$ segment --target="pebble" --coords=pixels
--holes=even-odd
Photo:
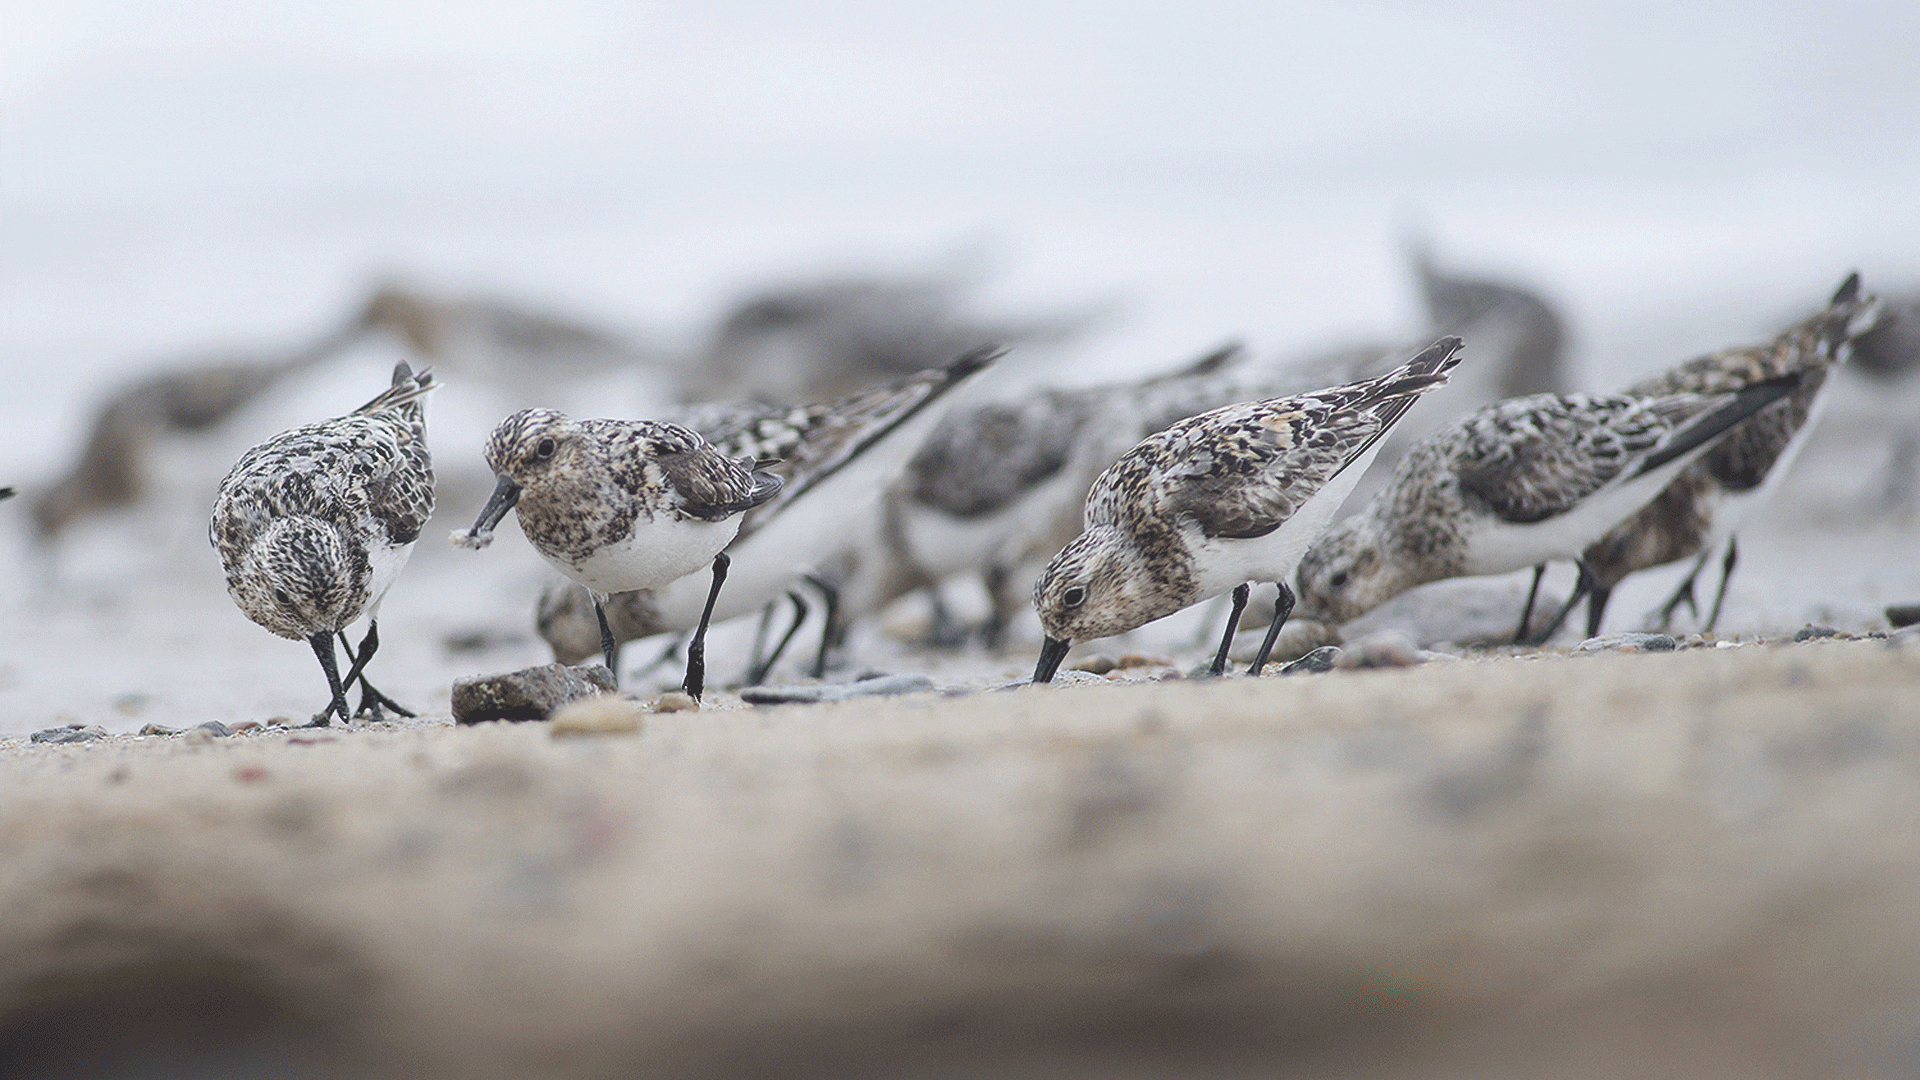
[[[653,712],[664,713],[697,711],[701,708],[699,701],[683,691],[675,690],[663,693],[653,704]]]
[[[185,733],[185,741],[194,744],[204,744],[217,739],[230,737],[233,733],[224,723],[217,721],[210,721],[196,726]]]
[[[35,732],[30,736],[30,742],[35,743],[63,744],[92,741],[104,738],[107,734],[104,728],[97,725],[87,725],[76,723],[60,727],[46,729]]]
[[[1809,624],[1794,634],[1792,640],[1796,643],[1829,638],[1843,637],[1842,632],[1834,628]]]
[[[1339,670],[1350,670],[1409,667],[1424,663],[1426,658],[1409,635],[1399,629],[1384,629],[1367,635],[1347,646],[1334,660],[1333,667]]]
[[[1172,666],[1172,661],[1168,658],[1139,653],[1128,653],[1121,656],[1110,670],[1131,670],[1141,668],[1163,668]]]
[[[936,686],[932,679],[923,675],[888,675],[849,683],[799,685],[782,687],[752,687],[741,690],[742,699],[753,704],[815,703],[870,696],[889,696],[934,690]],[[1097,676],[1085,675],[1088,680],[1101,681]]]
[[[550,733],[552,737],[632,734],[640,731],[645,708],[638,702],[611,694],[569,702],[552,713]]]
[[[1120,665],[1118,660],[1110,655],[1101,653],[1093,655],[1078,663],[1071,666],[1068,670],[1088,673],[1103,676],[1117,669]]]
[[[1885,608],[1885,616],[1890,626],[1897,629],[1920,624],[1920,603],[1890,605]]]
[[[155,723],[148,723],[139,730],[138,734],[142,736],[168,736],[180,734],[180,730]]]
[[[1626,632],[1594,637],[1583,641],[1572,650],[1572,655],[1590,655],[1606,652],[1622,652],[1631,653],[1676,651],[1677,641],[1669,634],[1657,633]]]
[[[1292,619],[1284,625],[1269,656],[1269,663],[1280,664],[1297,660],[1322,647],[1345,644],[1338,627],[1310,619]],[[1229,657],[1242,663],[1250,663],[1264,638],[1266,630],[1264,626],[1255,631],[1248,631],[1237,636]]]
[[[1301,657],[1282,666],[1279,670],[1281,675],[1323,673],[1333,669],[1343,651],[1339,646],[1326,645],[1315,649]]]
[[[562,705],[581,699],[614,692],[616,688],[612,675],[604,665],[597,663],[579,666],[554,663],[507,673],[456,679],[451,696],[454,719],[461,724],[472,724],[496,720],[521,721],[546,719]]]

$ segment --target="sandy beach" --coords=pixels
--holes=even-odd
[[[1897,1077],[1920,1063],[1920,640],[1880,639],[1693,648],[1672,653],[1465,660],[1303,677],[1087,686],[649,715],[635,734],[556,739],[545,722],[456,727],[444,716],[349,730],[107,738],[71,745],[0,743],[0,1071],[19,1076],[200,1075],[303,1077],[926,1076]]]

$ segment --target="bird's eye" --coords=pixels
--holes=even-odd
[[[273,594],[276,600],[281,606],[289,608],[293,607],[293,602],[286,592],[282,589],[277,587],[273,590]]]
[[[1343,569],[1335,572],[1329,577],[1328,582],[1329,586],[1335,588],[1343,587],[1349,581],[1349,576],[1347,571]]]
[[[1087,589],[1083,586],[1075,585],[1064,591],[1061,595],[1061,604],[1067,608],[1075,608],[1082,605],[1087,600]]]
[[[535,447],[535,456],[542,460],[551,458],[556,449],[556,442],[551,438],[542,438]]]

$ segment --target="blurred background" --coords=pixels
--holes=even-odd
[[[28,494],[75,458],[101,396],[157,364],[224,351],[287,350],[358,317],[381,286],[504,299],[601,330],[639,360],[590,385],[606,412],[647,407],[649,363],[696,353],[730,303],[766,285],[844,274],[962,279],[974,310],[1076,327],[1025,362],[1032,378],[1078,382],[1164,368],[1235,337],[1266,353],[1413,335],[1423,324],[1407,246],[1421,240],[1452,264],[1524,281],[1557,304],[1567,322],[1574,384],[1606,388],[1705,350],[1760,338],[1820,304],[1849,268],[1884,293],[1920,283],[1920,7],[1909,3],[1064,3],[1052,0],[601,2],[585,0],[390,0],[302,6],[199,0],[9,0],[0,53],[0,420],[9,432],[0,477]],[[391,351],[302,384],[299,396],[255,414],[191,470],[192,505],[246,445],[291,424],[352,409],[383,382]],[[109,606],[124,544],[87,556],[84,541],[64,571]],[[0,676],[16,731],[48,720],[22,660]],[[228,610],[246,658],[285,651],[289,679],[317,684],[298,646],[278,648]],[[175,533],[222,606],[200,503]],[[453,370],[434,408],[483,434],[494,406],[460,403]],[[24,551],[25,498],[8,507],[8,546]],[[477,434],[435,449],[478,469]],[[430,539],[473,511],[445,496]],[[43,630],[18,630],[20,648],[44,644]]]

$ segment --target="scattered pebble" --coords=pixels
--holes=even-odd
[[[1284,665],[1279,669],[1281,675],[1323,673],[1332,669],[1343,651],[1341,647],[1333,645],[1325,645],[1311,651],[1303,656]]]
[[[1920,624],[1920,603],[1890,605],[1885,608],[1885,616],[1890,626],[1897,629]]]
[[[1409,635],[1399,629],[1384,629],[1368,635],[1348,645],[1334,660],[1333,667],[1340,670],[1410,667],[1423,663],[1427,659]]]
[[[644,707],[636,701],[611,694],[569,702],[552,713],[550,735],[555,738],[575,736],[633,734],[641,729]]]
[[[1116,658],[1103,653],[1093,655],[1076,664],[1070,666],[1067,670],[1090,673],[1095,675],[1104,676],[1120,667],[1120,663]]]
[[[1834,628],[1809,624],[1794,634],[1792,640],[1797,643],[1821,639],[1842,637],[1842,632]]]
[[[191,731],[203,731],[216,738],[225,738],[233,735],[234,731],[224,723],[216,720],[205,722],[194,727]]]
[[[888,675],[847,683],[800,685],[781,687],[754,687],[742,689],[742,699],[753,704],[810,703],[842,700],[868,696],[891,696],[932,690],[936,688],[933,679],[923,675]],[[1087,679],[1100,681],[1097,676],[1085,675]]]
[[[653,712],[662,713],[696,711],[700,710],[700,702],[683,691],[676,690],[663,693],[653,704]]]
[[[263,730],[263,726],[259,721],[247,720],[230,725],[232,734],[239,734]]]
[[[70,724],[66,726],[46,729],[35,732],[30,736],[30,742],[37,743],[62,744],[92,741],[103,738],[107,735],[105,729],[97,725]]]
[[[1138,653],[1129,653],[1121,656],[1110,670],[1129,670],[1148,667],[1171,667],[1173,662],[1167,658]]]
[[[1572,655],[1591,655],[1609,651],[1630,653],[1675,651],[1677,647],[1676,639],[1665,633],[1627,632],[1594,637],[1584,640],[1572,650]]]
[[[452,713],[459,724],[472,724],[496,720],[521,721],[546,719],[559,707],[571,701],[614,692],[616,688],[612,675],[605,666],[598,663],[580,666],[553,663],[508,673],[457,679],[452,688]]]
[[[138,734],[142,736],[168,736],[180,734],[180,730],[155,723],[148,723],[139,730]]]

